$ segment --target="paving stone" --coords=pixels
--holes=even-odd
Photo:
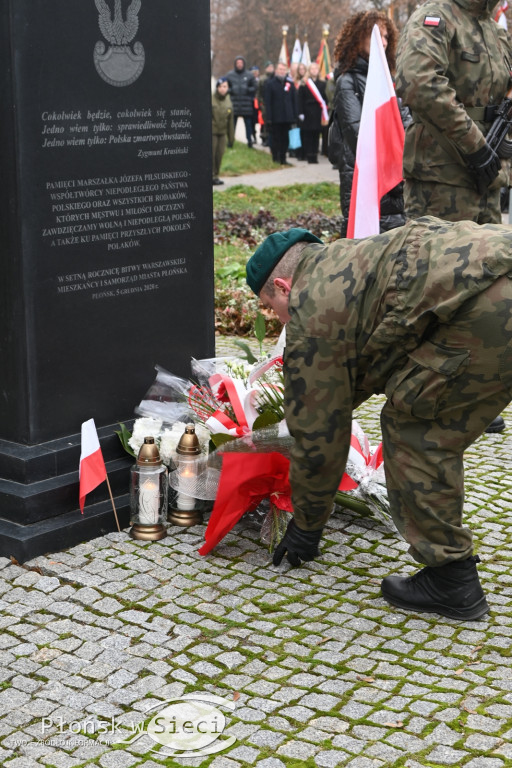
[[[310,693],[300,699],[297,705],[311,708],[315,710],[325,711],[329,711],[339,704],[339,699],[327,694],[320,694]]]
[[[27,756],[17,757],[7,761],[5,764],[5,768],[41,768],[41,763]]]
[[[227,756],[232,759],[239,760],[246,764],[253,765],[257,759],[260,754],[260,750],[256,749],[246,746],[241,746],[229,751]]]
[[[497,720],[485,716],[474,714],[469,714],[466,721],[466,726],[471,729],[481,731],[485,733],[494,732],[501,730],[506,721],[502,720]]]
[[[216,657],[216,661],[224,665],[229,669],[233,669],[237,667],[246,662],[246,658],[242,654],[238,652],[230,652],[226,653],[222,653]]]
[[[318,751],[318,747],[312,744],[311,744],[296,740],[292,740],[282,745],[277,749],[276,754],[288,757],[302,760],[306,760]]]
[[[107,752],[99,758],[99,764],[104,768],[127,768],[139,762],[139,758],[124,751],[120,751],[116,750],[116,751]]]
[[[285,768],[285,763],[279,759],[274,757],[270,757],[272,758],[267,758],[256,763],[256,768]]]
[[[249,743],[264,747],[276,748],[286,737],[284,734],[269,730],[260,729],[253,733],[248,739]]]
[[[382,760],[374,759],[369,759],[365,757],[358,757],[345,764],[351,768],[379,768],[385,765]]]
[[[321,768],[334,768],[338,765],[344,763],[347,757],[347,754],[340,750],[326,750],[316,754],[314,757],[314,763]]]
[[[218,756],[210,763],[211,768],[240,768],[240,762],[224,756]]]
[[[444,765],[460,765],[460,761],[469,754],[465,751],[452,749],[451,747],[443,746],[437,746],[432,751],[427,754],[427,759],[433,763],[438,763]]]
[[[60,582],[58,578],[52,577],[45,577],[43,576],[37,580],[34,584],[36,588],[43,592],[48,593],[54,592],[54,590],[60,587]]]
[[[300,706],[295,706],[293,707],[288,707],[280,710],[280,714],[285,717],[294,719],[304,723],[309,721],[314,714],[313,710]]]

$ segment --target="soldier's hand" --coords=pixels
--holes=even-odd
[[[273,565],[279,565],[286,553],[287,559],[290,564],[295,567],[299,566],[302,562],[315,560],[319,553],[318,544],[321,538],[323,529],[308,531],[301,530],[292,518],[289,523],[284,537],[274,551],[273,560]]]
[[[482,148],[473,153],[466,155],[466,162],[475,179],[476,187],[479,194],[483,194],[490,185],[497,177],[501,169],[501,161],[495,151],[486,143]]]

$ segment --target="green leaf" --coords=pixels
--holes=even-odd
[[[360,514],[363,516],[371,516],[372,512],[366,503],[361,500],[355,498],[350,494],[342,491],[338,491],[335,496],[335,502],[345,508]]]
[[[220,447],[222,445],[235,439],[235,436],[230,435],[222,433],[211,434],[211,440],[214,444],[216,448]]]
[[[234,340],[234,344],[244,351],[248,363],[253,364],[257,362],[257,358],[255,357],[247,343],[241,341],[237,339]]]
[[[266,326],[265,319],[262,313],[258,312],[255,319],[254,328],[254,332],[257,339],[261,344],[265,337],[266,333]]]
[[[218,276],[223,279],[229,278],[236,279],[240,279],[245,277],[245,265],[237,264],[236,262],[232,262],[216,269]]]
[[[253,430],[261,429],[275,424],[279,423],[281,420],[277,414],[270,411],[265,411],[256,418],[253,424]]]
[[[123,448],[128,454],[135,458],[135,454],[131,447],[129,446],[128,442],[131,437],[131,432],[127,428],[124,423],[120,423],[119,425],[121,429],[119,431],[115,430],[115,434],[117,434],[119,438]]]

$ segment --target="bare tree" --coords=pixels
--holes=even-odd
[[[323,23],[330,24],[329,49],[333,52],[335,39],[344,22],[355,11],[367,9],[369,4],[360,0],[296,0],[292,3],[283,4],[272,0],[212,0],[212,65],[215,76],[224,74],[233,67],[234,57],[243,54],[248,66],[255,64],[262,68],[267,60],[276,62],[281,48],[283,24],[288,26],[287,44],[290,55],[296,36],[303,42],[306,33],[312,59],[316,57],[320,47]],[[400,29],[418,4],[417,0],[370,0],[370,7],[388,12]]]
[[[297,35],[302,42],[306,32],[312,58],[316,58],[322,38],[322,25],[329,22],[331,29],[330,48],[333,48],[334,37],[350,12],[350,0],[339,0],[335,3],[331,0],[295,0],[293,4],[284,6],[274,0],[232,0],[230,13],[224,19],[220,27],[212,25],[213,70],[215,75],[220,75],[232,68],[235,56],[243,55],[246,59],[248,66],[254,64],[263,67],[267,59],[275,63],[278,58],[281,46],[283,24],[289,27],[287,42],[290,54]]]

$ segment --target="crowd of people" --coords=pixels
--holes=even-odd
[[[316,61],[307,66],[302,63],[293,63],[289,66],[280,61],[275,64],[267,61],[262,74],[256,65],[248,68],[244,56],[238,56],[235,60],[233,69],[217,80],[215,91],[212,98],[214,147],[213,184],[223,184],[219,177],[220,164],[225,147],[233,144],[230,138],[240,117],[244,122],[247,145],[250,149],[259,141],[270,149],[273,160],[283,166],[287,166],[287,155],[293,156],[308,163],[318,163],[321,136],[323,140],[321,151],[327,155],[327,127],[334,88],[333,79],[324,80],[319,78],[320,66]],[[291,128],[297,128],[300,136],[299,146],[291,149],[289,136]]]

